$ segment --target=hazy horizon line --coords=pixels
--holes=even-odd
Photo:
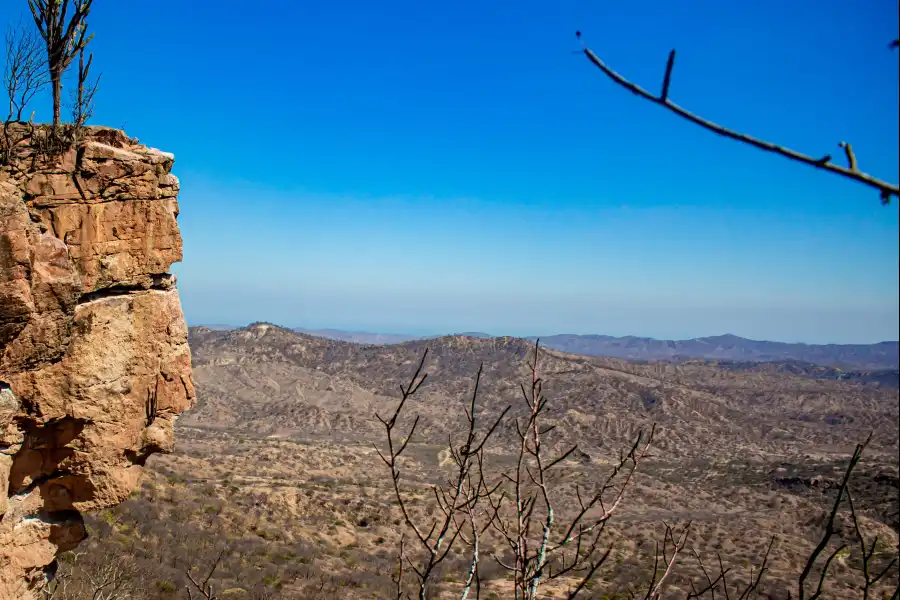
[[[900,344],[900,340],[885,339],[873,342],[845,343],[816,343],[801,341],[788,341],[782,340],[749,338],[728,332],[718,334],[679,338],[658,337],[642,335],[615,335],[600,333],[582,333],[562,332],[538,335],[530,334],[519,335],[509,334],[496,334],[478,330],[446,331],[438,334],[432,330],[428,332],[396,331],[382,331],[366,329],[330,327],[319,327],[289,326],[261,320],[254,320],[241,325],[209,322],[196,324],[188,323],[188,327],[197,327],[237,329],[245,328],[253,324],[264,323],[290,330],[300,330],[310,333],[328,331],[349,334],[357,334],[407,337],[419,339],[458,335],[463,335],[475,333],[492,337],[514,337],[527,339],[544,338],[559,336],[596,337],[607,337],[617,339],[632,338],[662,341],[688,341],[704,339],[725,337],[729,336],[751,341],[790,344],[803,344],[809,346],[873,346],[881,344]]]

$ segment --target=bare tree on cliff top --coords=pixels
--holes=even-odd
[[[3,123],[0,139],[0,165],[7,165],[14,153],[14,148],[19,139],[10,130],[10,123],[22,120],[23,114],[28,104],[47,82],[47,70],[41,56],[41,45],[36,33],[20,25],[8,28],[5,39],[6,60],[3,81],[8,100],[8,111]]]
[[[40,41],[31,30],[20,25],[15,27],[10,26],[7,31],[5,40],[6,60],[6,65],[4,73],[4,84],[8,98],[8,111],[6,122],[22,120],[24,111],[30,101],[45,85],[47,72],[40,55]]]
[[[80,55],[93,36],[87,34],[87,18],[93,0],[71,0],[72,14],[67,23],[70,5],[70,0],[29,0],[29,6],[35,23],[45,43],[47,52],[47,62],[53,93],[53,123],[54,131],[59,124],[61,100],[62,76],[71,64],[75,57]]]
[[[841,141],[838,145],[845,155],[846,166],[834,163],[830,154],[819,156],[811,156],[771,142],[750,136],[722,126],[687,110],[672,101],[669,96],[669,92],[675,57],[675,50],[670,50],[659,94],[654,94],[631,81],[610,67],[594,52],[583,43],[581,32],[577,31],[576,36],[582,44],[582,51],[589,61],[614,82],[625,89],[646,100],[664,107],[673,113],[720,136],[726,137],[816,168],[831,172],[875,189],[879,192],[882,204],[887,205],[892,197],[900,197],[900,187],[896,184],[875,177],[859,169],[853,148],[849,142]],[[896,49],[900,46],[900,40],[894,40],[889,44],[889,48]]]
[[[100,75],[93,79],[90,78],[90,69],[92,64],[93,54],[89,54],[85,61],[85,52],[83,48],[79,53],[79,61],[77,73],[77,85],[73,98],[72,116],[76,137],[82,130],[87,121],[92,117],[94,105],[93,100],[99,85]]]

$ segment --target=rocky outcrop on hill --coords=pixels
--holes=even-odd
[[[57,553],[74,547],[86,536],[80,512],[113,506],[131,494],[149,454],[172,450],[174,418],[193,403],[194,395],[186,326],[170,266],[182,257],[181,238],[177,224],[179,183],[171,172],[173,156],[141,145],[118,130],[87,127],[83,141],[55,156],[40,145],[47,130],[14,123],[12,156],[0,168],[0,487],[6,493],[0,493],[0,598],[35,597],[53,571]]]

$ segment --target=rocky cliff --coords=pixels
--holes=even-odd
[[[6,137],[11,156],[0,167],[0,486],[6,493],[0,493],[0,598],[33,598],[54,570],[56,553],[73,548],[86,536],[80,512],[113,506],[131,493],[149,454],[172,450],[174,418],[194,402],[186,327],[170,266],[183,257],[178,225],[178,179],[170,173],[174,156],[139,144],[117,129],[87,128],[83,141],[60,153],[46,149],[46,130],[17,124]]]

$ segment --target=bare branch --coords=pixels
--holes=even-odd
[[[806,582],[818,558],[825,549],[836,532],[835,527],[835,520],[847,488],[850,477],[861,457],[863,451],[872,438],[871,433],[864,442],[857,445],[847,467],[831,509],[828,515],[823,534],[819,542],[810,555],[798,581],[798,600],[803,600],[807,597]],[[810,596],[810,600],[819,598],[829,565],[834,557],[845,546],[842,546],[827,559],[822,571],[816,591]]]
[[[404,550],[405,534],[402,534],[399,542],[397,574],[394,580],[396,584],[396,594],[395,596],[396,600],[401,600],[405,597],[402,584],[403,580],[403,570]]]
[[[851,171],[858,172],[857,161],[854,152],[850,143],[844,142],[843,141],[838,144],[844,151],[848,163],[848,167]]]
[[[93,115],[94,105],[94,97],[97,91],[101,74],[92,80],[90,80],[90,70],[94,55],[89,55],[85,62],[85,52],[83,48],[79,53],[79,59],[77,85],[72,111],[73,124],[76,136],[80,135],[82,128]]]
[[[218,600],[213,586],[209,582],[217,569],[228,548],[226,546],[220,551],[210,568],[202,582],[198,582],[192,575],[189,568],[184,572],[193,586],[206,600]],[[185,587],[189,597],[191,597],[191,587]]]
[[[436,503],[443,517],[432,522],[428,534],[423,534],[423,529],[413,518],[399,484],[400,478],[399,458],[411,441],[419,416],[415,417],[409,434],[399,445],[394,437],[397,422],[406,403],[418,390],[428,375],[422,373],[427,354],[426,350],[408,386],[400,386],[402,396],[390,418],[376,417],[384,426],[387,439],[387,452],[378,454],[391,471],[394,495],[406,525],[413,533],[425,553],[422,564],[414,564],[407,555],[407,561],[418,579],[418,599],[425,600],[431,576],[446,557],[459,539],[471,546],[472,552],[469,571],[463,590],[463,598],[467,598],[473,584],[479,589],[478,564],[480,555],[479,536],[489,525],[478,525],[479,512],[476,507],[496,486],[486,485],[483,472],[483,451],[485,443],[495,432],[508,411],[509,406],[495,419],[485,433],[479,433],[477,402],[483,367],[479,367],[467,408],[464,409],[467,425],[462,442],[455,445],[451,437],[448,441],[448,448],[456,467],[454,475],[445,488],[434,486],[432,492]],[[463,529],[468,525],[472,531],[467,537]],[[492,520],[497,513],[489,511]]]
[[[8,97],[8,114],[5,121],[21,121],[23,113],[29,103],[33,98],[47,83],[47,70],[41,59],[41,51],[39,39],[30,31],[20,24],[15,27],[9,25],[5,39],[6,61],[4,76],[4,84]]]
[[[662,106],[677,115],[714,133],[802,163],[837,174],[878,190],[883,204],[889,203],[891,197],[900,197],[900,187],[895,184],[879,179],[859,170],[849,145],[841,144],[848,156],[848,168],[831,163],[831,156],[813,157],[779,145],[732,130],[705,119],[681,107],[670,100],[668,96],[672,67],[674,63],[675,50],[670,53],[667,65],[662,94],[656,96],[626,78],[611,68],[596,54],[582,43],[582,52],[596,67],[618,85],[655,104]],[[576,35],[580,41],[581,33],[576,31]]]
[[[888,573],[894,566],[897,562],[897,557],[892,558],[886,566],[877,574],[873,576],[871,572],[872,567],[871,561],[876,551],[876,547],[878,540],[877,535],[873,540],[870,546],[868,546],[861,528],[857,512],[853,502],[850,490],[848,485],[846,491],[846,495],[851,514],[855,534],[859,544],[862,563],[863,579],[863,600],[869,600],[872,587]]]
[[[667,524],[661,551],[657,553],[654,569],[654,574],[645,596],[645,600],[659,600],[662,596],[663,587],[671,572],[678,555],[685,546],[692,522],[688,522],[684,527],[679,539],[676,541],[674,530]],[[657,579],[659,560],[661,556],[664,568],[661,576]],[[666,557],[666,553],[667,543],[671,538],[672,550],[671,556]]]
[[[60,121],[62,76],[69,67],[76,56],[80,55],[94,35],[87,35],[87,20],[93,0],[72,0],[73,13],[67,22],[67,15],[71,0],[28,0],[32,16],[46,47],[47,65],[53,92],[53,126],[55,131]]]
[[[670,52],[667,62],[661,95],[661,100],[666,101],[668,98],[672,72],[674,65],[676,51],[673,48]]]

